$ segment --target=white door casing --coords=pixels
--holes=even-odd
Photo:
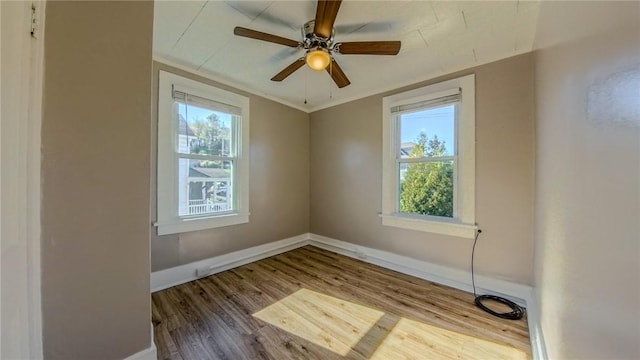
[[[40,281],[41,277],[40,256],[40,142],[44,38],[44,16],[45,2],[1,1],[0,8],[1,65],[0,70],[1,81],[0,98],[1,109],[0,120],[0,266],[1,287],[0,294],[0,326],[1,332],[0,359],[39,359],[43,358],[42,343],[42,327]],[[32,35],[32,13],[36,19],[35,30]]]

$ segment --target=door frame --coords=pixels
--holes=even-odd
[[[44,49],[44,26],[46,1],[22,1],[16,2],[0,1],[0,35],[2,39],[2,64],[0,68],[2,88],[0,95],[2,99],[2,111],[0,117],[0,235],[2,263],[0,267],[2,282],[0,301],[2,305],[0,358],[43,359],[41,292],[41,227],[40,218],[41,196],[41,133]],[[35,29],[30,25],[35,18]]]

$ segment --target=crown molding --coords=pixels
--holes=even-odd
[[[474,63],[472,66],[460,66],[428,73],[420,77],[388,84],[379,87],[371,88],[367,91],[353,96],[337,99],[309,108],[302,107],[298,105],[269,94],[256,90],[250,87],[212,73],[207,71],[190,69],[189,67],[157,55],[153,55],[153,60],[193,74],[198,75],[219,83],[253,95],[262,97],[292,108],[302,111],[308,114],[371,96],[379,95],[413,85],[418,84],[457,72],[472,69],[479,66],[531,52],[533,49],[522,49],[513,53],[507,57],[488,60]]]
[[[152,60],[170,66],[189,73],[203,77],[207,79],[233,88],[252,95],[262,97],[278,103],[304,112],[308,114],[310,113],[309,109],[300,106],[263,92],[258,91],[252,88],[227,78],[225,78],[207,71],[197,69],[193,69],[185,65],[158,55],[153,55]]]

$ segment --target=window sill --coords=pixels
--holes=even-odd
[[[433,220],[405,215],[395,213],[397,214],[384,214],[380,215],[382,219],[382,225],[389,226],[412,230],[427,232],[457,237],[473,239],[477,230],[477,226],[473,224],[468,224],[452,220],[451,221],[443,220]]]
[[[249,222],[249,213],[236,213],[234,214],[221,215],[202,218],[182,219],[178,219],[174,221],[166,221],[153,223],[157,229],[158,235],[164,235],[181,233],[208,229],[221,227],[241,224]]]

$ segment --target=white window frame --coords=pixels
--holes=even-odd
[[[382,102],[383,120],[383,167],[382,190],[382,209],[381,216],[383,225],[465,238],[474,238],[477,227],[475,223],[475,76],[471,74],[466,76],[430,85],[417,89],[385,97]],[[454,182],[454,217],[450,218],[412,214],[399,213],[399,173],[397,157],[397,151],[399,138],[398,133],[399,129],[398,118],[390,112],[393,107],[421,102],[439,98],[453,89],[459,88],[461,92],[461,100],[458,106],[458,117],[456,123],[457,146],[454,163],[456,167]]]
[[[249,222],[249,129],[250,119],[248,98],[228,91],[171,73],[160,70],[158,86],[158,158],[157,181],[157,222],[153,225],[157,227],[158,235],[174,234],[240,224]],[[241,109],[241,114],[236,125],[237,135],[234,140],[238,142],[237,149],[237,156],[234,162],[234,170],[233,185],[235,201],[233,211],[220,214],[204,214],[197,216],[182,217],[178,215],[178,155],[176,148],[178,125],[173,114],[174,108],[173,90],[174,86],[188,90],[190,94],[237,107]]]

